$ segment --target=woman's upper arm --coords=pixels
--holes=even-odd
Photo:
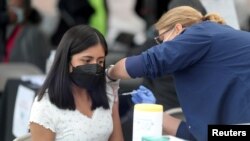
[[[124,141],[122,129],[121,124],[119,113],[119,108],[118,106],[119,104],[117,100],[116,102],[114,102],[112,109],[113,126],[113,132],[110,137],[109,140],[110,141]]]
[[[30,132],[31,130],[32,141],[53,141],[55,138],[55,133],[57,118],[57,113],[54,109],[47,96],[44,96],[39,102],[37,99],[37,97],[36,97],[32,106],[31,113],[30,112],[29,126]]]
[[[47,129],[41,125],[40,125],[36,123],[32,122],[30,123],[30,127],[31,137],[32,141],[54,141],[55,139],[55,133],[53,132],[49,129]]]

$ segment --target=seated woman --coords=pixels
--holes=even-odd
[[[32,140],[39,141],[74,141],[78,140],[85,141],[124,141],[119,117],[117,92],[119,88],[119,81],[112,81],[107,78],[105,80],[105,58],[108,52],[106,41],[101,33],[95,29],[85,25],[79,25],[71,28],[65,33],[56,51],[54,62],[46,79],[33,104],[30,119],[30,129],[32,137]]]

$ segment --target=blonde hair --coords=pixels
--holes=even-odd
[[[203,21],[209,20],[210,21],[216,22],[220,24],[225,24],[225,22],[223,18],[218,14],[214,13],[208,13],[208,14],[204,16],[197,10],[189,6],[180,6],[170,10],[164,14],[162,16],[155,25],[156,30],[166,29],[166,31],[170,30],[171,29],[178,23],[185,27],[187,27],[200,22]]]

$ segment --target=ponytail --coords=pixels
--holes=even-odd
[[[225,20],[218,14],[216,13],[210,13],[206,14],[206,15],[202,17],[202,21],[210,21],[215,22],[221,24],[226,24]]]

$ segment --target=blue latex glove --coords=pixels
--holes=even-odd
[[[134,104],[143,103],[155,103],[156,101],[156,100],[152,92],[148,89],[142,85],[140,85],[139,89],[135,90],[132,91],[132,98],[131,98]]]

